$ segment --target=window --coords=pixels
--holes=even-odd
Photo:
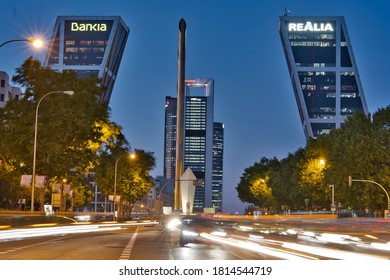
[[[0,94],[0,102],[4,102],[5,100],[5,95],[4,94]]]
[[[5,80],[1,80],[1,87],[4,88],[5,86]]]

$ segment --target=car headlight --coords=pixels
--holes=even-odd
[[[176,219],[172,219],[167,225],[167,228],[172,230],[173,229],[177,227],[177,226],[181,224],[181,221],[179,219],[175,218]]]
[[[194,237],[200,235],[197,233],[192,231],[184,230],[183,229],[182,234],[185,236],[189,236]]]
[[[216,236],[222,237],[226,237],[227,235],[227,233],[226,232],[218,231],[213,231],[215,232],[211,232],[210,234]]]

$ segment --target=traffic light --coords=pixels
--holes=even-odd
[[[348,184],[350,188],[352,185],[352,177],[350,176],[348,176]]]

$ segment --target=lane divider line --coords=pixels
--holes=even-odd
[[[124,249],[120,257],[119,256],[119,260],[128,260],[130,257],[132,249],[135,243],[136,237],[137,239],[138,232],[140,228],[140,226],[138,226],[133,234],[131,238]]]

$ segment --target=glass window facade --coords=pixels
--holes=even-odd
[[[184,156],[184,170],[190,167],[197,179],[205,179],[206,157],[206,129],[207,101],[207,97],[191,97],[187,96],[185,99],[185,118],[184,125],[185,123]],[[204,190],[204,186],[197,186],[195,191],[194,208],[197,209],[202,209],[205,207],[204,200],[205,195]]]
[[[191,169],[197,179],[201,179],[204,185],[196,187],[193,209],[194,212],[203,212],[203,207],[215,207],[216,211],[222,211],[222,187],[223,155],[223,123],[213,123],[213,79],[197,79],[186,81],[186,88],[184,104],[184,151],[183,170]],[[174,179],[175,174],[176,144],[176,120],[177,98],[166,97],[165,112],[165,132],[164,155],[164,177],[170,176]]]
[[[297,102],[301,121],[307,138],[327,133],[332,129],[340,127],[347,117],[357,110],[361,110],[367,114],[368,110],[354,57],[344,18],[338,17],[310,16],[306,17],[294,16],[280,16],[279,21],[279,31],[286,58],[294,92]]]
[[[57,18],[51,41],[48,48],[44,65],[50,67],[54,70],[61,72],[65,70],[72,70],[76,71],[79,77],[85,77],[92,74],[97,75],[101,80],[101,85],[106,89],[101,97],[102,102],[109,102],[117,74],[119,70],[119,66],[124,50],[129,32],[129,29],[120,17],[100,16],[62,16]]]
[[[168,179],[175,179],[175,174],[176,142],[176,125],[177,103],[177,99],[167,96],[165,102],[165,117],[164,140],[164,177]]]
[[[342,118],[346,118],[357,110],[363,110],[362,100],[360,95],[359,90],[356,79],[355,73],[346,71],[347,72],[341,72],[341,106],[340,113]]]
[[[335,123],[311,123],[312,130],[313,132],[316,136],[324,134],[328,134],[331,130],[336,128]]]
[[[316,32],[310,31],[289,31],[289,38],[296,65],[302,67],[332,67],[336,66],[336,47],[335,22],[323,22],[319,21],[315,23],[318,26],[327,24],[331,24],[333,30],[320,31]],[[294,22],[286,21],[287,25]]]
[[[307,111],[310,118],[336,118],[336,77],[335,72],[315,71],[307,71],[305,72],[298,72],[300,82],[303,94],[305,101]]]
[[[214,129],[213,152],[213,165],[212,188],[212,204],[215,208],[217,212],[222,212],[222,198],[223,192],[222,194],[223,178],[223,160],[224,138],[224,124],[216,122],[214,124]]]
[[[65,28],[65,33],[63,55],[63,61],[64,65],[100,65],[102,62],[109,38],[113,22],[112,20],[108,21],[77,20],[66,20],[64,24]]]

